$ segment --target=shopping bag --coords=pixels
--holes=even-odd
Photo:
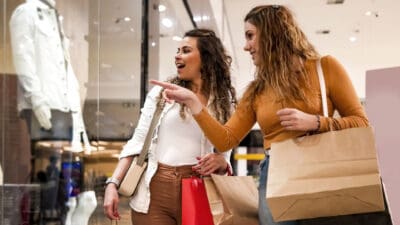
[[[354,128],[328,132],[316,135],[306,136],[272,144],[270,152],[270,162],[267,185],[267,201],[275,221],[280,221],[322,217],[384,211],[384,205],[382,189],[376,154],[373,131],[371,127],[364,128]]]
[[[214,225],[240,225],[244,224],[249,225],[258,225],[258,192],[253,177],[249,176],[227,176],[212,174],[211,177],[204,178],[205,185],[208,198],[214,223]]]
[[[182,179],[182,225],[213,225],[213,220],[210,208],[208,201],[204,183],[202,178],[196,177],[186,178]]]

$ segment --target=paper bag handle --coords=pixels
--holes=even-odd
[[[321,60],[319,58],[317,61],[317,71],[319,79],[320,87],[321,97],[322,101],[323,115],[324,117],[328,117],[328,111],[327,102],[326,89],[325,82],[323,74],[323,72],[321,64]]]

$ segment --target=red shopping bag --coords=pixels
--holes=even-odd
[[[204,183],[202,179],[198,177],[192,177],[190,178],[186,178],[182,179],[182,225],[213,225],[213,219],[211,211],[206,192]]]

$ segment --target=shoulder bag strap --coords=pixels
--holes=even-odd
[[[319,80],[321,95],[322,102],[323,114],[324,117],[328,117],[328,111],[327,102],[326,89],[324,77],[322,68],[321,63],[321,59],[318,59],[317,62],[317,69]]]
[[[136,164],[142,166],[144,163],[147,157],[148,152],[150,145],[151,140],[155,127],[156,126],[158,122],[162,111],[164,107],[165,102],[166,101],[162,99],[158,104],[157,102],[157,106],[150,124],[145,140],[143,145],[142,150],[137,160]]]

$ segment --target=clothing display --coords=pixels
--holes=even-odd
[[[90,217],[96,208],[97,207],[97,203],[96,196],[94,191],[87,191],[80,193],[77,197],[77,205],[75,209],[72,214],[71,220],[71,224],[74,225],[87,225]]]
[[[148,167],[145,173],[144,181],[139,184],[137,192],[130,201],[130,205],[135,211],[145,213],[147,212],[150,204],[150,183],[158,167],[158,163],[162,163],[171,166],[176,166],[193,165],[197,164],[196,156],[205,156],[205,154],[214,152],[212,144],[211,144],[190,115],[188,114],[186,119],[182,123],[182,119],[179,115],[180,105],[176,103],[170,104],[167,102],[161,113],[159,121],[155,129],[149,149]],[[148,94],[144,106],[141,111],[142,115],[139,121],[133,136],[124,147],[119,157],[121,158],[137,154],[141,151],[151,120],[155,110],[161,87],[155,86]],[[226,161],[230,164],[230,157],[231,151],[223,153]],[[179,155],[170,152],[177,149],[182,149]],[[163,126],[160,126],[162,120]],[[199,142],[200,144],[200,153],[199,150]]]
[[[66,204],[68,208],[68,211],[66,216],[65,225],[73,225],[72,222],[72,215],[74,212],[77,205],[77,202],[76,197],[71,197]]]
[[[19,82],[18,99],[18,111],[27,110],[31,110],[42,127],[48,130],[52,127],[51,114],[51,110],[55,110],[63,112],[70,113],[73,119],[72,132],[74,151],[82,151],[81,136],[82,134],[85,149],[89,151],[90,147],[84,127],[80,103],[79,85],[71,65],[68,49],[68,41],[64,34],[57,10],[55,8],[55,1],[35,0],[28,0],[20,5],[14,10],[9,23],[10,27],[13,60]]]

